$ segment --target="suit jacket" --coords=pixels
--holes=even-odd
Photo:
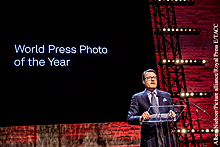
[[[151,104],[147,94],[146,89],[145,90],[139,93],[133,95],[131,101],[130,108],[128,112],[127,120],[129,124],[133,125],[137,125],[141,124],[141,143],[141,147],[156,147],[157,145],[157,141],[156,123],[143,123],[142,125],[139,120],[139,119],[145,111],[148,111],[150,106],[152,106],[152,104]],[[156,89],[158,97],[159,106],[166,105],[173,105],[173,103],[171,99],[167,99],[170,98],[170,94],[167,92],[161,91],[157,89]],[[169,146],[168,135],[167,136],[169,130],[167,130],[166,123],[163,123],[163,133],[165,134],[164,139],[166,146]],[[169,109],[165,107],[159,110],[163,113],[168,113],[169,111]],[[174,109],[172,110],[176,113],[176,117],[179,117],[179,113]],[[173,138],[171,134],[171,146],[173,146]],[[150,114],[153,112],[149,112]]]

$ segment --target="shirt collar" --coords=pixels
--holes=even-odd
[[[148,95],[151,94],[151,91],[150,91],[146,89],[146,91]],[[156,88],[153,92],[155,92],[153,93],[157,95],[157,93]]]

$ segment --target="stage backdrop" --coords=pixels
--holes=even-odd
[[[150,13],[148,1],[139,3],[129,2],[124,3],[114,2],[86,2],[58,1],[48,2],[42,1],[32,2],[28,1],[24,2],[20,1],[4,5],[3,12],[3,31],[4,39],[2,42],[3,69],[2,84],[3,86],[1,100],[1,126],[24,125],[29,125],[87,123],[112,122],[126,121],[127,114],[129,107],[131,98],[133,94],[144,90],[141,80],[141,75],[143,71],[149,68],[156,68],[156,62]]]

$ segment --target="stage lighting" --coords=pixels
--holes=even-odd
[[[164,29],[159,28],[153,33],[157,34],[155,33],[160,34],[170,34],[185,35],[199,35],[199,34],[201,31],[201,29],[197,28],[162,28]]]
[[[177,93],[179,92],[175,92],[170,94],[174,97],[184,98],[195,97],[210,97],[214,94],[211,92],[183,92]]]
[[[202,65],[202,66],[206,64],[206,60],[202,60],[190,59],[191,60],[183,59],[174,59],[176,60],[172,59],[162,59],[162,63],[159,62],[158,64],[174,65]]]
[[[163,63],[166,63],[166,60],[164,58]]]
[[[149,3],[152,5],[157,5],[155,4],[159,5],[157,4],[162,5],[172,5],[187,6],[193,6],[195,2],[193,1],[195,0],[187,0],[189,1],[185,0],[153,0]]]
[[[186,133],[186,130],[184,129],[182,129],[182,133]]]
[[[181,93],[181,96],[184,97],[185,95],[185,93]]]
[[[217,129],[215,129],[215,133],[219,133],[219,130]]]
[[[188,129],[186,132],[186,129],[179,129],[175,132],[180,133],[197,133],[195,134],[202,133],[218,133],[218,129],[217,128],[215,132],[213,129]]]

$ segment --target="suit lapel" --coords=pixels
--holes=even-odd
[[[143,99],[147,105],[148,108],[150,105],[151,105],[147,94],[146,89],[143,91]]]

